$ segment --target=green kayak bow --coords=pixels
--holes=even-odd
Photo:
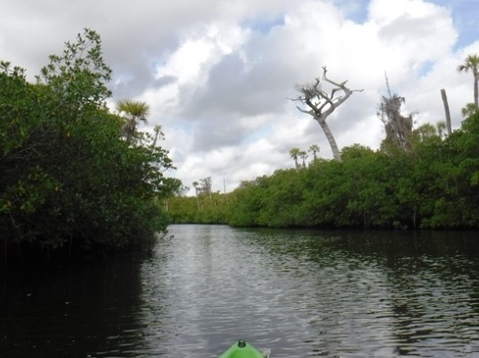
[[[237,343],[233,344],[229,349],[222,354],[219,358],[269,358],[269,351],[263,353],[248,343],[244,339],[240,339]]]

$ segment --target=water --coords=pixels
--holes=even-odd
[[[479,357],[479,241],[476,233],[330,232],[321,231],[233,229],[226,226],[171,226],[172,238],[162,240],[148,258],[132,256],[30,273],[9,273],[2,281],[0,300],[0,357],[22,357],[216,357],[239,338],[245,338],[258,348],[270,348],[274,357]]]

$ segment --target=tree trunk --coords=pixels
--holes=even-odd
[[[155,136],[151,147],[154,148],[156,145],[159,134],[159,132],[157,131],[155,131]]]
[[[326,67],[323,67],[323,80],[333,86],[331,93],[327,92],[320,87],[320,79],[316,78],[314,83],[297,87],[297,89],[302,95],[295,99],[302,102],[310,108],[310,110],[305,110],[298,107],[296,108],[302,112],[311,115],[319,123],[325,134],[329,143],[335,160],[341,161],[341,156],[335,139],[329,127],[326,122],[327,117],[330,115],[356,91],[360,92],[363,90],[352,90],[345,86],[347,80],[340,83],[331,80],[326,76],[327,72]],[[343,94],[341,95],[335,93],[338,92]]]
[[[479,91],[478,87],[479,77],[479,73],[478,73],[474,75],[474,102],[476,109],[479,109]]]
[[[198,188],[195,187],[195,193],[197,205],[197,209],[199,212],[200,208],[198,193]]]
[[[325,119],[315,116],[315,120],[319,123],[329,143],[333,154],[334,159],[338,161],[342,161],[341,155],[335,139]]]
[[[446,119],[446,126],[448,134],[448,136],[451,135],[452,131],[451,124],[450,110],[449,109],[448,102],[445,89],[442,89],[440,90],[442,99],[444,106],[445,113]]]

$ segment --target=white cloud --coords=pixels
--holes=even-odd
[[[381,96],[386,94],[385,72],[392,91],[406,98],[405,112],[415,112],[418,124],[443,120],[444,113],[439,90],[446,89],[455,128],[461,123],[460,108],[472,100],[472,74],[457,74],[455,69],[468,53],[479,53],[479,41],[469,42],[461,48],[457,45],[470,38],[474,27],[461,25],[456,19],[467,18],[467,3],[438,0],[329,0],[300,0],[293,2],[286,0],[219,0],[160,2],[119,0],[114,3],[73,0],[69,2],[54,0],[44,3],[19,0],[3,4],[0,16],[0,53],[3,59],[26,68],[32,78],[47,61],[49,54],[61,52],[64,41],[72,40],[85,26],[97,30],[102,37],[106,60],[114,70],[113,92],[116,98],[133,98],[147,101],[151,105],[150,127],[161,124],[166,135],[165,147],[169,149],[178,169],[174,174],[190,187],[192,182],[211,175],[215,190],[222,190],[224,178],[229,191],[241,181],[272,173],[275,169],[294,167],[288,151],[293,147],[307,149],[313,142],[321,147],[321,156],[332,158],[329,146],[318,124],[307,115],[296,110],[297,103],[287,99],[297,95],[294,85],[308,82],[322,75],[322,66],[327,66],[329,78],[339,81],[347,80],[350,89],[359,89],[327,120],[340,147],[358,143],[377,149],[384,134],[376,112]]]

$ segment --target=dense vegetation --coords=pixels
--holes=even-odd
[[[112,71],[103,63],[100,38],[94,31],[86,30],[77,37],[77,43],[67,43],[61,56],[51,56],[49,64],[43,68],[35,83],[27,82],[24,69],[10,66],[9,62],[0,62],[0,249],[4,261],[55,254],[68,255],[94,251],[114,251],[150,243],[156,233],[166,229],[167,218],[157,202],[171,195],[177,185],[175,180],[166,178],[162,173],[173,166],[165,150],[152,144],[152,137],[137,131],[133,140],[126,140],[124,131],[125,119],[108,111],[105,100],[112,95],[106,86]]]
[[[343,149],[341,153],[342,161],[317,159],[297,169],[279,170],[272,175],[259,177],[252,181],[245,182],[230,194],[213,194],[214,200],[203,194],[196,197],[174,197],[169,202],[169,215],[175,222],[222,223],[238,226],[368,228],[413,229],[479,229],[479,112],[464,120],[461,128],[446,137],[431,125],[425,125],[411,132],[411,149],[406,151],[396,146],[385,143],[380,150],[374,151],[360,145],[354,145]]]
[[[227,211],[230,206],[228,201],[231,198],[231,194],[210,193],[198,193],[198,195],[194,197],[188,196],[176,196],[169,199],[165,202],[165,211],[167,212],[171,222],[179,224],[201,223],[202,224],[227,224]]]
[[[223,194],[211,192],[211,178],[203,179],[201,185],[195,182],[196,197],[172,196],[180,190],[180,180],[165,177],[164,172],[173,167],[167,151],[156,145],[158,138],[163,136],[160,126],[155,127],[155,136],[137,130],[138,121],[144,120],[149,108],[145,103],[126,100],[117,102],[117,110],[124,112],[125,116],[110,111],[105,102],[112,95],[106,84],[110,79],[111,69],[103,62],[100,37],[93,31],[87,30],[73,43],[67,42],[63,54],[50,56],[50,64],[43,68],[35,84],[26,80],[25,70],[0,61],[0,255],[2,261],[48,256],[52,254],[69,256],[91,252],[109,252],[151,244],[159,232],[165,231],[168,223],[222,223],[238,226],[297,227],[346,227],[407,229],[430,228],[479,228],[479,116],[476,106],[466,112],[468,116],[459,129],[447,136],[429,124],[407,133],[408,146],[399,146],[388,136],[377,152],[357,144],[344,148],[340,154],[341,160],[327,160],[315,158],[309,163],[298,164],[296,155],[296,169],[277,170],[273,175],[260,177],[243,183],[233,193]],[[410,117],[395,116],[397,121]]]

